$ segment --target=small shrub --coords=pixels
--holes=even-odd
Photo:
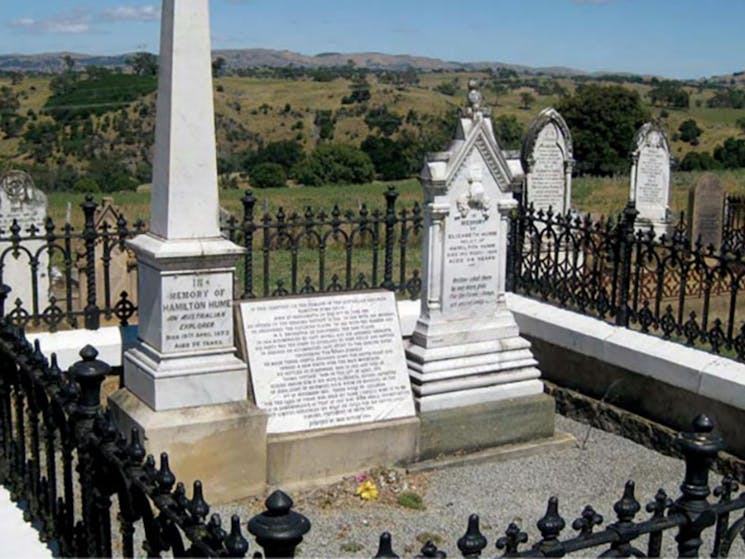
[[[276,188],[286,186],[287,175],[284,169],[280,164],[269,162],[258,164],[251,169],[250,180],[251,186],[258,188]]]
[[[426,508],[422,498],[418,493],[410,492],[402,492],[398,497],[397,501],[399,505],[409,509],[418,510],[423,510]]]
[[[73,188],[75,192],[84,193],[100,193],[100,188],[97,182],[93,179],[89,177],[84,177],[79,179],[74,183]]]
[[[345,542],[340,546],[340,551],[344,553],[356,553],[361,551],[365,548],[363,545],[357,542],[353,541]]]
[[[350,146],[338,144],[322,144],[308,157],[293,167],[292,175],[300,183],[311,186],[318,186],[326,184],[359,184],[373,181],[375,174],[375,168],[370,158],[365,152]]]

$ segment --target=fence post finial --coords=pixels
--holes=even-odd
[[[303,515],[291,510],[293,503],[292,499],[282,491],[276,490],[266,499],[265,504],[267,510],[249,520],[248,525],[248,531],[256,537],[256,541],[264,550],[266,559],[284,557],[294,557],[295,550],[311,527],[310,521]]]
[[[685,478],[680,487],[682,494],[674,504],[672,509],[683,512],[690,519],[681,527],[677,537],[679,557],[697,556],[702,542],[700,535],[703,530],[715,523],[716,517],[707,498],[711,492],[708,483],[709,468],[719,452],[725,447],[722,437],[714,431],[714,422],[707,416],[702,414],[693,419],[693,432],[679,433],[676,442],[684,457],[686,467]]]
[[[85,418],[94,418],[100,409],[100,385],[111,370],[111,366],[97,359],[98,351],[90,345],[86,345],[79,353],[82,360],[75,363],[70,367],[69,372],[72,381],[76,382],[80,387],[80,394],[78,400],[78,410]]]

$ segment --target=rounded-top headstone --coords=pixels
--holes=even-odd
[[[552,108],[545,108],[530,125],[523,142],[521,153],[521,162],[525,176],[525,202],[534,206],[536,210],[541,209],[546,210],[550,207],[556,212],[564,213],[569,210],[571,201],[571,170],[573,163],[573,147],[571,133],[565,121],[558,111]]]
[[[670,148],[664,129],[656,122],[648,122],[641,126],[635,135],[632,155],[633,161],[630,183],[630,199],[635,201],[636,208],[639,212],[638,222],[642,224],[652,224],[658,232],[663,233],[666,225],[670,220],[669,202],[670,194]]]

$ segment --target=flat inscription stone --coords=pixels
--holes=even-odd
[[[234,346],[232,317],[232,274],[223,272],[206,274],[164,276],[162,300],[163,345],[162,352],[202,350]]]
[[[250,372],[257,406],[269,412],[267,433],[285,433],[335,427],[413,416],[415,412],[394,295],[389,292],[371,292],[256,300],[241,302],[240,309]]]
[[[667,206],[667,190],[666,179],[669,166],[669,157],[663,149],[647,148],[640,153],[638,165],[636,188],[636,198],[637,208],[641,206],[656,209],[661,207],[663,211]]]

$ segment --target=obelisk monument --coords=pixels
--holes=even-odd
[[[129,243],[138,259],[139,324],[137,345],[124,354],[124,388],[112,396],[112,405],[123,427],[138,426],[154,452],[172,451],[171,464],[179,479],[216,477],[207,487],[226,490],[225,498],[236,498],[234,483],[241,486],[241,494],[265,483],[265,415],[247,402],[247,365],[235,356],[233,316],[233,290],[235,263],[244,250],[220,235],[208,0],[163,0],[150,231]],[[213,488],[212,500],[222,500]]]

